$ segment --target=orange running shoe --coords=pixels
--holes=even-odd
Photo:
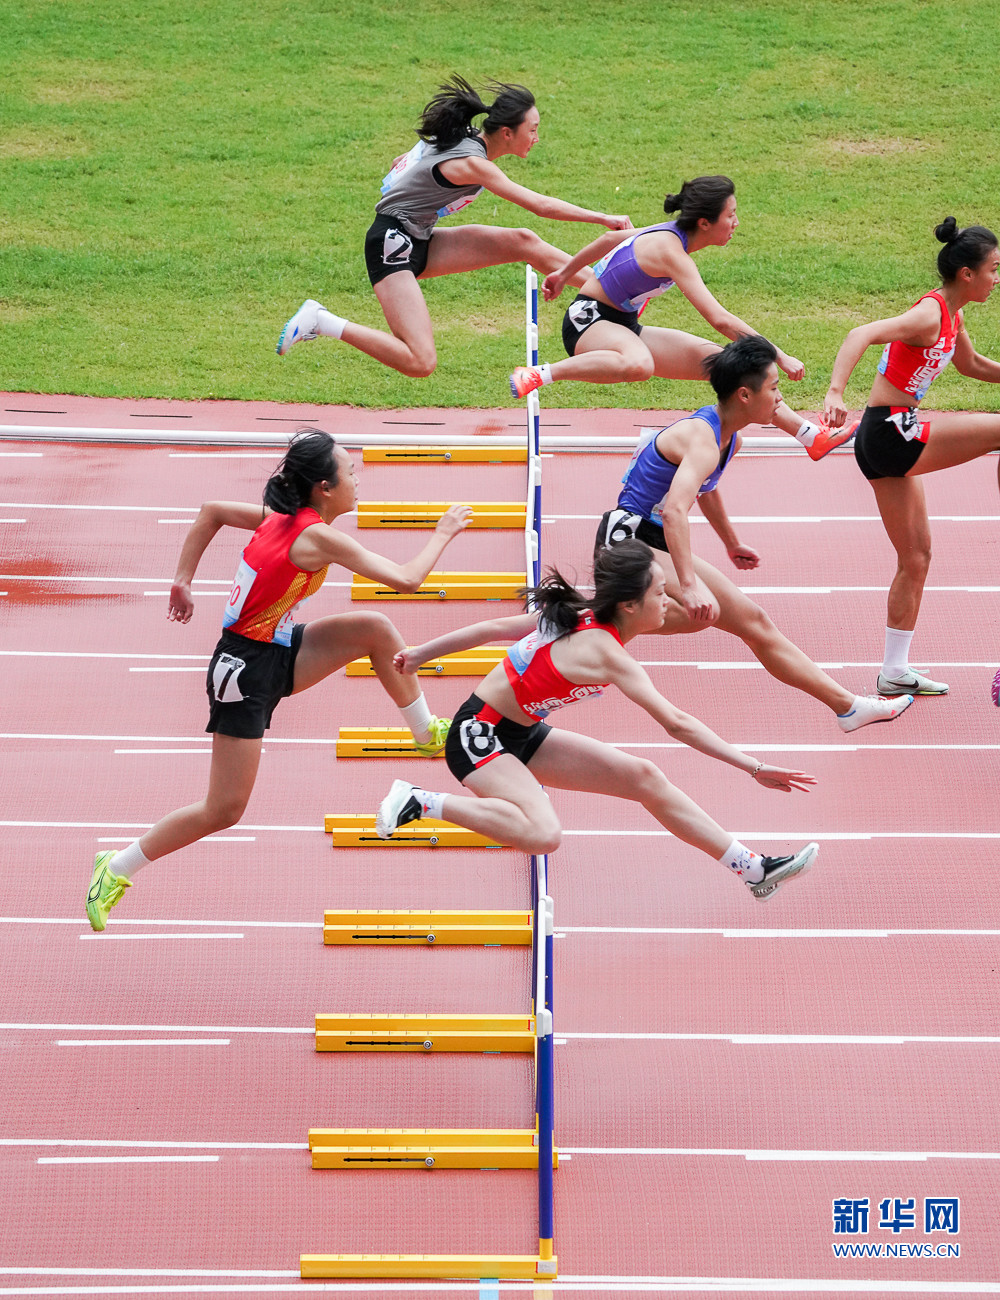
[[[542,386],[542,377],[539,369],[534,367],[518,367],[510,376],[509,381],[511,393],[514,397],[523,398]]]
[[[860,421],[836,430],[831,430],[825,422],[821,422],[813,441],[806,449],[809,456],[813,461],[818,461],[835,449],[847,443],[854,435]]]

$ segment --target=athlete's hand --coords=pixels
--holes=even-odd
[[[420,647],[408,647],[399,651],[393,656],[393,666],[399,675],[410,675],[415,674],[424,661],[419,652]]]
[[[804,366],[801,361],[778,350],[777,363],[780,369],[784,371],[791,380],[796,382],[802,379],[804,374]]]
[[[816,783],[816,777],[801,772],[783,769],[769,765],[763,765],[754,775],[754,779],[764,787],[790,793],[793,789],[808,793],[810,787]]]
[[[604,224],[610,229],[615,230],[625,230],[634,229],[633,224],[627,215],[603,215],[601,219]]]
[[[694,623],[708,625],[714,623],[716,619],[716,610],[711,600],[704,597],[697,586],[681,587],[680,594],[680,602],[689,620]]]
[[[566,283],[561,271],[554,271],[545,277],[542,286],[542,293],[545,301],[552,301],[560,296],[564,288]]]
[[[824,403],[824,420],[831,429],[840,427],[844,424],[847,414],[842,393],[831,387],[828,391]]]
[[[727,553],[731,561],[738,570],[749,570],[757,568],[760,563],[760,556],[754,549],[743,545],[737,545],[728,549]]]
[[[171,585],[167,617],[169,621],[177,621],[185,624],[189,622],[194,611],[194,607],[189,584],[183,583],[175,583]]]
[[[450,540],[456,536],[466,528],[472,517],[472,508],[462,504],[456,504],[451,506],[439,520],[434,531],[445,535]]]

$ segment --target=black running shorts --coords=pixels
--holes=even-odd
[[[854,443],[855,459],[866,478],[870,480],[891,477],[903,477],[916,463],[925,447],[929,431],[929,423],[920,421],[917,407],[866,407],[856,433]]]
[[[638,312],[623,312],[586,295],[579,295],[565,312],[562,325],[562,337],[565,350],[569,356],[573,356],[579,339],[588,328],[599,320],[603,320],[620,325],[637,335],[641,335]]]
[[[453,718],[445,746],[445,758],[449,769],[459,782],[464,782],[467,776],[503,753],[509,753],[527,766],[551,730],[547,723],[540,721],[528,727],[505,718],[474,693],[463,704]]]
[[[370,282],[374,285],[389,275],[401,271],[411,271],[417,278],[424,271],[427,261],[430,241],[417,239],[408,233],[396,218],[378,214],[367,232],[365,240],[365,260]]]
[[[293,625],[290,646],[258,641],[227,631],[223,632],[209,665],[206,686],[210,703],[210,716],[206,731],[240,738],[255,739],[262,738],[278,701],[292,693],[295,663],[306,624]]]
[[[668,552],[663,529],[641,516],[622,508],[618,507],[613,510],[605,512],[600,521],[595,539],[595,555],[601,549],[628,540],[640,540],[656,550]]]

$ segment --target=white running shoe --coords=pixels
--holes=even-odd
[[[933,681],[910,668],[900,676],[889,676],[880,672],[877,679],[877,690],[880,695],[892,697],[908,693],[916,695],[942,695],[949,692],[948,684]]]
[[[858,696],[851,711],[844,715],[838,715],[837,720],[839,726],[845,732],[850,732],[870,723],[890,721],[895,719],[913,703],[914,695],[904,694],[891,699],[886,699],[879,696]]]
[[[278,355],[284,356],[294,344],[304,341],[311,341],[318,337],[316,330],[319,310],[325,310],[320,303],[314,300],[306,300],[294,315],[286,323],[281,333],[276,349]]]
[[[377,813],[375,827],[377,835],[384,840],[390,838],[395,831],[405,824],[420,819],[423,814],[420,802],[415,796],[416,787],[405,781],[397,779],[393,783],[389,792],[381,803]]]
[[[757,901],[766,901],[785,883],[794,877],[803,874],[809,870],[818,852],[818,843],[812,841],[794,855],[778,857],[763,857],[765,875],[760,882],[745,882]]]

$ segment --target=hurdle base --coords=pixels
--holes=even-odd
[[[313,1169],[369,1170],[390,1169],[424,1172],[435,1169],[469,1169],[492,1170],[504,1168],[537,1169],[540,1160],[535,1130],[335,1129],[310,1129],[309,1138]],[[558,1169],[558,1152],[553,1148],[553,1170]]]
[[[485,946],[514,945],[529,946],[532,941],[532,913],[519,911],[375,910],[345,910],[325,911],[323,932],[325,945],[398,946],[480,945]]]
[[[509,1279],[531,1280],[541,1276],[550,1279],[557,1277],[557,1257],[543,1260],[533,1255],[497,1255],[489,1256],[455,1255],[317,1255],[300,1256],[300,1275],[303,1279],[316,1278],[347,1278],[352,1279],[385,1278],[450,1280]]]

